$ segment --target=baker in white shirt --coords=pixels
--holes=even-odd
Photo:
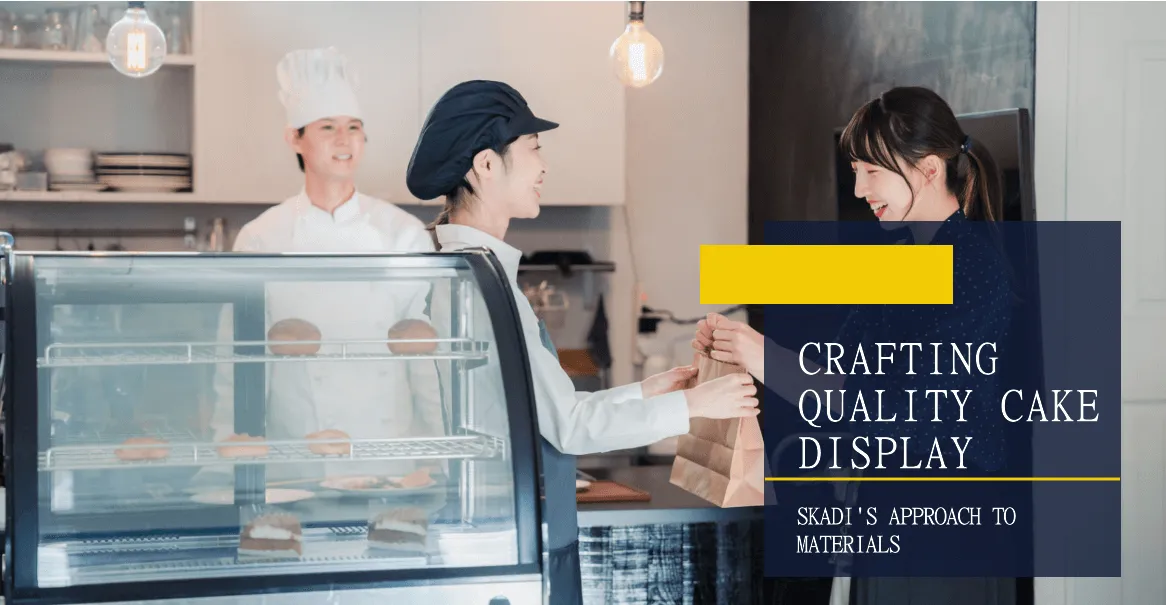
[[[748,374],[736,374],[681,391],[696,370],[684,366],[648,378],[639,383],[593,393],[576,392],[571,379],[561,367],[545,329],[516,282],[521,252],[503,241],[511,219],[537,217],[545,166],[540,156],[538,133],[556,128],[557,124],[535,117],[520,93],[502,82],[472,81],[453,86],[431,109],[417,143],[407,172],[407,184],[414,195],[424,200],[445,196],[445,207],[434,226],[441,252],[484,247],[493,252],[504,268],[518,308],[533,381],[545,485],[544,517],[548,530],[550,601],[558,605],[582,604],[578,554],[574,456],[642,446],[688,432],[690,417],[724,418],[757,415],[756,389]]]
[[[331,48],[292,51],[278,64],[279,97],[287,112],[286,140],[305,175],[302,191],[268,210],[242,228],[235,241],[234,252],[281,253],[433,252],[433,241],[423,222],[393,204],[358,192],[354,181],[367,141],[353,73],[340,51]],[[325,431],[340,431],[357,440],[441,435],[445,433],[436,366],[430,361],[328,362],[308,361],[267,364],[266,439],[297,440]],[[306,320],[318,328],[322,341],[383,341],[393,324],[406,318],[427,320],[426,313],[429,284],[424,282],[370,281],[269,282],[266,286],[266,327],[287,319]],[[216,442],[236,435],[233,408],[233,367],[225,364],[216,371],[216,408],[212,422]],[[384,342],[348,346],[348,352],[386,352]],[[418,464],[409,462],[395,465],[376,464],[374,469],[406,472]],[[328,473],[357,473],[357,467],[348,462],[328,466]],[[225,314],[221,326],[222,341],[232,340],[231,317]],[[269,477],[306,472],[271,464]],[[338,352],[337,345],[324,344],[320,354]],[[320,472],[320,464],[309,472]]]

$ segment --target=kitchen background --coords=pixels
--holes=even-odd
[[[636,314],[641,301],[685,319],[713,309],[699,305],[698,244],[759,242],[762,222],[772,219],[833,219],[836,213],[830,133],[843,125],[853,109],[890,85],[915,84],[933,87],[960,113],[1017,107],[1034,110],[1038,199],[1045,220],[1161,217],[1161,197],[1115,195],[1115,183],[1138,193],[1131,176],[1078,138],[1091,136],[1160,154],[1161,123],[1127,131],[1112,125],[1151,116],[1123,99],[1157,94],[1145,107],[1160,107],[1163,11],[1159,3],[909,2],[813,3],[649,2],[645,22],[668,52],[663,78],[644,89],[624,89],[613,79],[606,52],[627,19],[624,2],[422,3],[215,2],[147,5],[165,29],[178,17],[179,45],[167,66],[144,80],[131,80],[114,72],[86,34],[100,20],[77,20],[68,49],[44,51],[13,48],[12,30],[60,33],[47,9],[89,9],[89,2],[0,2],[0,142],[37,153],[52,148],[183,153],[193,156],[193,193],[0,192],[0,230],[180,230],[191,216],[203,244],[213,219],[225,218],[227,244],[242,224],[298,189],[298,173],[284,143],[274,73],[279,55],[293,48],[336,44],[360,68],[372,134],[361,181],[363,191],[394,201],[428,221],[437,211],[406,197],[402,173],[426,107],[444,87],[469,75],[506,79],[523,91],[536,110],[565,124],[545,141],[551,167],[543,216],[514,224],[508,238],[523,250],[582,249],[615,264],[615,272],[596,274],[590,291],[582,278],[558,281],[571,297],[572,311],[553,335],[561,348],[582,347],[594,313],[588,305],[603,293],[612,340],[612,383],[636,379],[638,354],[677,349],[672,361],[683,362],[692,325],[661,324],[657,340],[636,345]],[[1045,580],[1042,603],[1152,603],[1165,594],[1163,509],[1166,457],[1161,374],[1144,365],[1161,362],[1157,347],[1163,297],[1143,299],[1126,351],[1128,393],[1126,504],[1127,578],[1093,581]],[[22,237],[20,248],[185,249],[181,234],[140,238]],[[777,587],[789,602],[820,602],[797,595],[822,594],[815,582],[785,582]],[[1160,262],[1160,230],[1129,246]],[[1162,263],[1146,261],[1142,271],[1162,292]],[[125,3],[103,2],[99,14],[122,10]]]
[[[91,192],[0,193],[0,229],[15,229],[21,248],[106,249],[114,244],[132,250],[182,250],[185,219],[194,218],[200,245],[206,246],[213,219],[224,219],[228,247],[238,229],[270,205],[298,192],[301,177],[282,139],[282,109],[276,97],[275,63],[292,48],[333,45],[345,52],[358,69],[370,138],[358,184],[364,192],[397,203],[428,222],[438,209],[422,205],[405,191],[403,174],[425,110],[447,86],[475,76],[512,82],[538,112],[560,121],[565,127],[543,138],[550,169],[540,218],[513,224],[507,240],[525,251],[586,249],[595,260],[615,262],[615,272],[559,279],[555,273],[530,275],[532,286],[545,278],[568,294],[570,310],[552,333],[559,348],[583,348],[601,294],[609,324],[613,363],[608,380],[617,384],[637,378],[637,351],[685,350],[692,325],[662,327],[658,344],[636,345],[636,313],[640,300],[685,319],[708,311],[698,303],[698,244],[746,242],[748,3],[735,2],[657,3],[647,8],[647,27],[665,44],[666,75],[646,89],[624,89],[612,75],[607,48],[624,29],[627,13],[623,2],[505,3],[390,3],[150,2],[147,9],[162,26],[176,18],[186,33],[179,54],[157,73],[140,80],[127,79],[93,56],[0,49],[0,142],[36,153],[52,148],[191,154],[194,193]],[[25,30],[41,31],[49,9],[87,8],[90,4],[0,2]],[[171,230],[148,237],[54,237],[44,229]],[[97,3],[112,17],[124,3]],[[20,236],[20,230],[49,237]]]
[[[537,110],[565,125],[544,137],[550,169],[541,217],[513,223],[507,239],[522,250],[586,250],[595,260],[614,262],[614,272],[529,273],[523,281],[535,287],[544,279],[565,294],[569,308],[548,323],[559,349],[584,349],[602,296],[612,357],[607,382],[621,384],[690,360],[692,321],[717,307],[699,305],[699,244],[758,243],[764,220],[836,218],[830,132],[844,124],[853,109],[886,87],[905,82],[932,86],[960,112],[1033,106],[1035,3],[804,3],[660,2],[647,5],[646,24],[666,47],[665,75],[645,89],[624,88],[613,78],[606,50],[627,21],[624,2],[485,3],[151,2],[151,15],[172,34],[169,65],[139,81],[117,74],[93,48],[97,29],[120,16],[123,3],[0,2],[8,17],[0,46],[35,45],[39,50],[0,48],[0,141],[34,153],[55,148],[190,154],[193,192],[0,192],[0,229],[15,230],[22,248],[167,250],[229,246],[239,228],[265,209],[299,190],[301,177],[282,139],[282,109],[277,100],[273,65],[291,48],[337,45],[357,67],[371,136],[358,183],[365,192],[394,202],[428,222],[439,210],[409,196],[402,178],[424,112],[446,87],[464,78],[487,77],[513,82]],[[659,322],[653,334],[637,334],[642,304],[682,320]],[[54,21],[75,23],[59,45],[51,35]],[[73,229],[105,231],[105,237],[73,236]],[[148,232],[144,237],[115,237],[116,230]],[[212,236],[215,219],[223,224],[223,237]],[[581,389],[597,387],[594,380],[580,378]],[[529,50],[541,48],[533,65]],[[195,228],[193,243],[183,232]]]

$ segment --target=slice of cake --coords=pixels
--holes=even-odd
[[[404,507],[385,511],[375,516],[370,522],[368,528],[368,541],[370,546],[374,548],[417,553],[426,552],[426,539],[428,531],[428,519],[425,511],[415,507]]]
[[[245,555],[268,557],[302,557],[302,529],[299,520],[291,514],[269,514],[257,517],[245,526],[240,536],[239,553]]]

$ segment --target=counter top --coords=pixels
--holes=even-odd
[[[720,508],[670,483],[671,465],[585,470],[586,473],[600,480],[612,480],[648,492],[652,500],[644,502],[584,503],[578,505],[578,523],[580,527],[705,523],[761,519],[763,511],[762,507]]]

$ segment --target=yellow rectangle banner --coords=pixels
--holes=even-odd
[[[949,245],[702,245],[700,251],[700,303],[722,305],[758,304],[951,304],[953,300],[953,247]]]

